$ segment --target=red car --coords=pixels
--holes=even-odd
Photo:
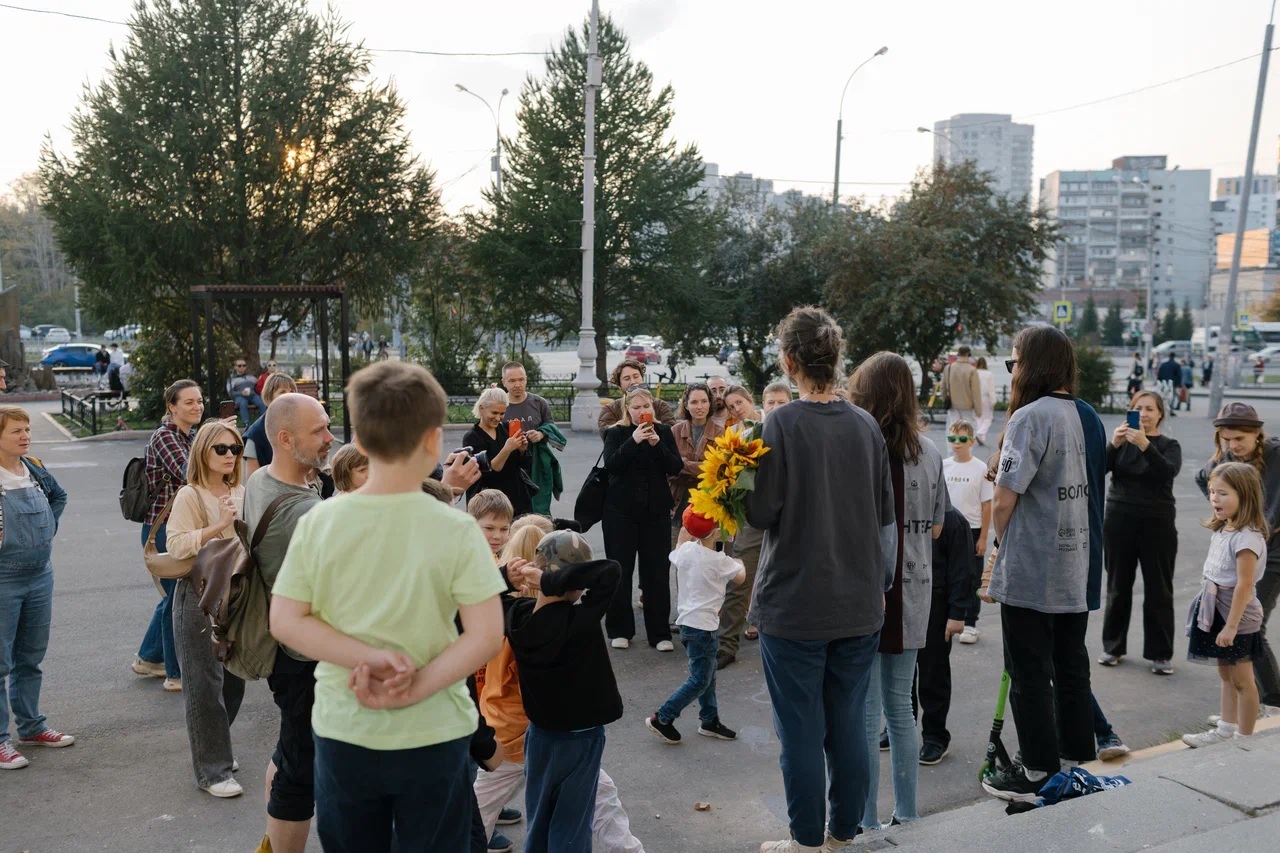
[[[656,349],[649,346],[637,344],[633,344],[626,349],[624,357],[645,364],[650,364],[661,363],[661,353]]]

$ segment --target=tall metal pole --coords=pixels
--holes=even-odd
[[[1266,28],[1258,81],[1237,224],[1223,317],[1215,355],[1215,369],[1212,375],[1208,416],[1213,419],[1221,408],[1223,395],[1223,375],[1232,342],[1236,318],[1236,297],[1244,234],[1247,223],[1249,198],[1255,162],[1256,147],[1259,131],[1274,28],[1275,3],[1273,1],[1272,16]]]
[[[874,58],[885,54],[888,50],[887,46],[881,48],[870,57],[857,66],[847,79],[841,95],[837,126],[835,168],[833,187],[832,212],[837,211],[839,202],[840,163],[841,155],[843,102],[850,83],[859,70]]]
[[[583,193],[582,250],[582,319],[578,345],[579,370],[573,384],[577,391],[572,411],[572,429],[581,432],[596,432],[600,408],[595,364],[597,352],[593,322],[593,300],[595,189],[595,112],[596,98],[602,79],[598,42],[599,22],[598,0],[592,0],[589,28],[589,49],[585,90],[584,186]]]

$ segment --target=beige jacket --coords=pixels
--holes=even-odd
[[[976,367],[970,362],[955,361],[944,369],[942,383],[943,396],[951,399],[951,410],[973,410],[976,416],[982,416],[981,382]]]
[[[201,538],[204,529],[211,526],[218,519],[220,512],[218,500],[207,489],[186,484],[178,491],[166,526],[167,548],[169,555],[177,559],[189,559],[195,557],[202,545]],[[242,509],[244,500],[244,485],[231,489],[231,496]],[[233,524],[220,532],[215,538],[231,538],[236,534]]]

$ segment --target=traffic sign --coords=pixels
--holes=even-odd
[[[1236,329],[1247,329],[1251,327],[1251,323],[1250,314],[1247,312],[1239,312],[1237,318]]]
[[[1072,320],[1072,303],[1069,301],[1058,301],[1053,303],[1053,318],[1055,323],[1060,323],[1069,324]]]

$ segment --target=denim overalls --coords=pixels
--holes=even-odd
[[[42,677],[40,666],[48,646],[52,606],[53,574],[50,560],[56,520],[46,493],[39,485],[28,488],[0,492],[0,508],[3,512],[3,539],[0,543],[0,743],[9,738],[9,709],[12,704],[19,737],[32,737],[43,731],[45,718],[39,712],[39,699]],[[6,680],[8,689],[6,698],[2,687]],[[33,482],[39,479],[32,471]]]

